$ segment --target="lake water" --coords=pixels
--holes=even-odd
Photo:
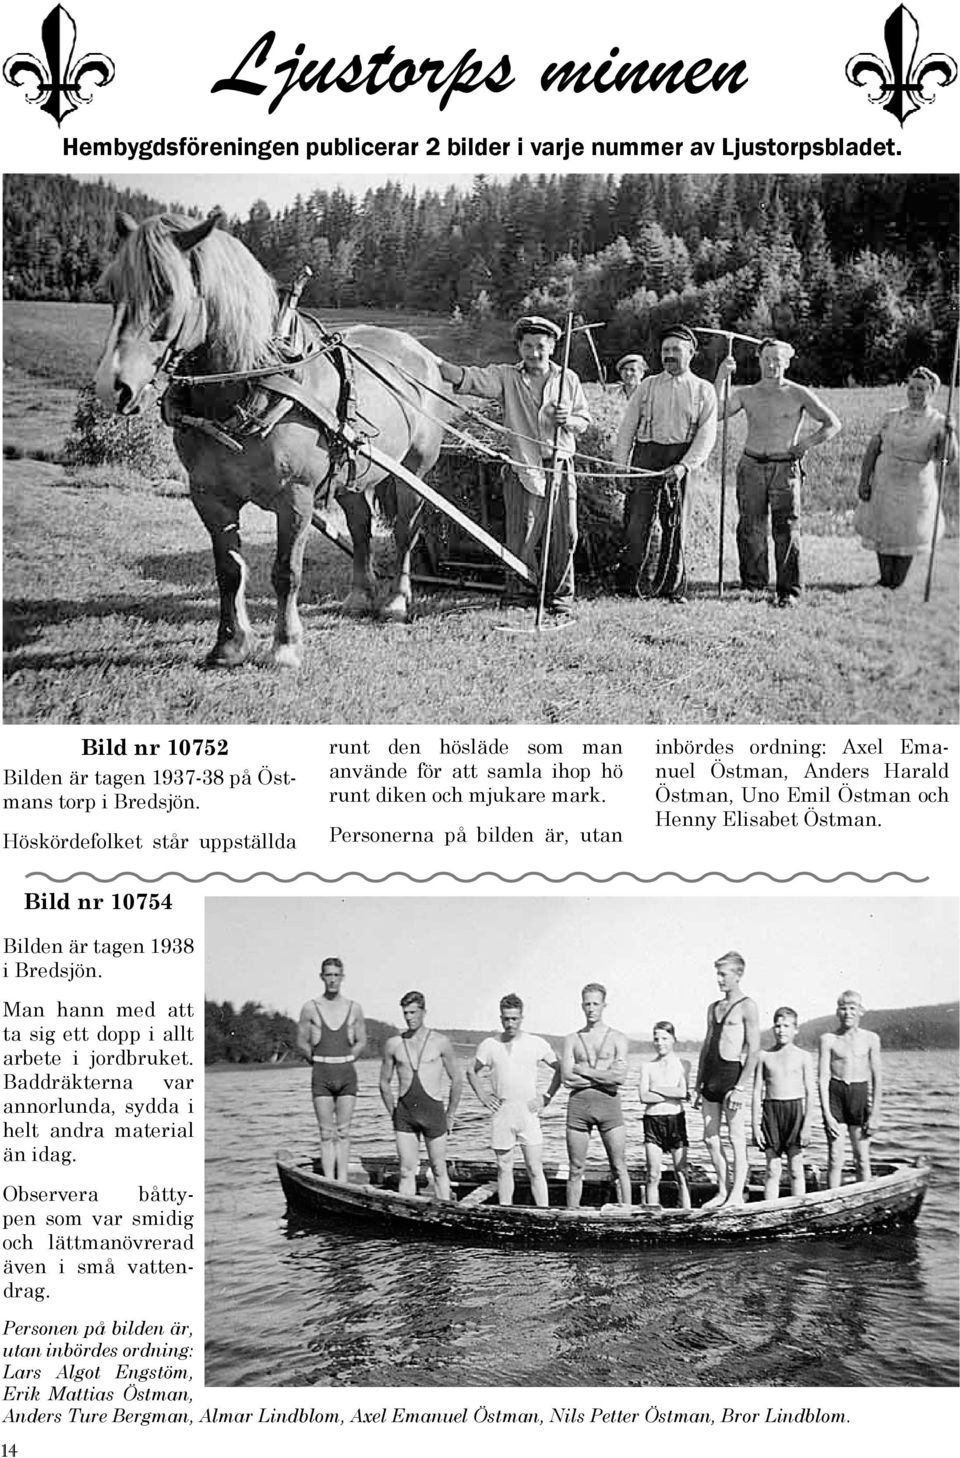
[[[916,1227],[854,1239],[774,1243],[706,1250],[567,1251],[472,1247],[371,1233],[343,1221],[311,1222],[288,1216],[272,1158],[279,1146],[314,1154],[319,1148],[306,1069],[216,1072],[207,1078],[207,1383],[211,1386],[541,1387],[666,1386],[871,1386],[956,1385],[958,1378],[958,1074],[956,1053],[886,1054],[883,1124],[873,1146],[877,1159],[924,1154],[933,1162],[933,1180]],[[378,1063],[360,1063],[361,1092],[354,1124],[355,1155],[393,1150],[391,1131],[377,1093]],[[467,1088],[452,1152],[488,1157],[488,1118]],[[563,1155],[563,1097],[544,1123],[548,1154]],[[640,1104],[632,1087],[626,1098],[630,1153],[640,1146]],[[703,1158],[698,1114],[687,1115],[693,1161]],[[820,1129],[810,1157],[825,1162],[825,1144]]]

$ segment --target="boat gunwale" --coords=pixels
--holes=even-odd
[[[759,1200],[740,1206],[682,1209],[636,1205],[629,1209],[588,1207],[572,1211],[559,1207],[480,1205],[462,1208],[455,1202],[441,1202],[431,1195],[406,1195],[371,1184],[339,1184],[296,1162],[287,1149],[277,1154],[278,1171],[286,1194],[287,1179],[300,1193],[329,1203],[327,1211],[383,1216],[408,1225],[474,1233],[518,1228],[535,1236],[539,1227],[557,1233],[579,1229],[613,1237],[619,1235],[681,1236],[685,1233],[722,1236],[839,1234],[885,1223],[869,1216],[882,1210],[892,1192],[898,1197],[888,1212],[891,1224],[915,1201],[922,1203],[930,1177],[930,1162],[921,1156],[912,1163],[892,1160],[880,1163],[894,1168],[869,1182],[853,1181],[836,1188],[813,1190],[801,1196],[783,1196],[774,1201]],[[858,1206],[864,1218],[831,1226],[828,1222],[846,1212],[855,1216]]]

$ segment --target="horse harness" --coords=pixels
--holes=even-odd
[[[296,405],[318,425],[327,442],[330,460],[327,476],[317,489],[328,497],[336,483],[338,489],[358,490],[356,449],[365,437],[359,427],[354,358],[339,334],[328,334],[319,320],[295,307],[299,291],[295,284],[278,318],[277,362],[259,369],[218,374],[194,375],[180,373],[178,368],[191,351],[177,348],[177,341],[186,331],[181,327],[165,353],[159,373],[166,373],[168,382],[160,402],[162,419],[173,428],[190,428],[203,432],[234,453],[243,453],[246,441],[265,439]],[[229,382],[248,383],[246,396],[223,421],[188,412],[183,399],[190,387]],[[338,373],[339,387],[335,413],[330,410],[301,382],[305,366],[322,355],[328,358]]]

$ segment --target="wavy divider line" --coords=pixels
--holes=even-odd
[[[889,871],[875,877],[867,877],[855,870],[846,870],[828,878],[806,869],[780,878],[767,871],[754,871],[740,877],[732,877],[723,872],[713,870],[691,877],[676,871],[663,871],[651,877],[643,877],[631,872],[620,871],[604,877],[597,877],[586,871],[569,872],[561,876],[551,876],[539,871],[529,871],[512,878],[490,871],[485,871],[465,878],[448,871],[435,872],[421,878],[404,871],[394,871],[379,877],[372,877],[358,871],[349,871],[329,878],[313,871],[302,871],[290,877],[280,877],[271,872],[259,871],[244,877],[237,877],[219,869],[198,877],[190,877],[179,871],[170,871],[153,878],[146,878],[135,872],[122,872],[109,877],[100,877],[88,872],[75,872],[59,879],[41,871],[27,872],[27,878],[38,877],[55,884],[64,884],[78,878],[106,884],[128,877],[149,885],[173,878],[192,884],[199,884],[212,879],[222,878],[239,885],[263,878],[287,885],[302,879],[313,879],[330,886],[345,880],[359,879],[376,886],[399,877],[420,885],[441,879],[452,880],[465,885],[486,879],[495,879],[512,886],[528,879],[537,879],[553,884],[562,884],[573,879],[586,879],[597,884],[606,884],[625,877],[645,886],[672,877],[688,884],[696,884],[713,877],[735,884],[742,884],[752,879],[766,879],[777,884],[785,884],[807,877],[823,884],[832,884],[849,877],[874,886],[887,879],[900,879],[919,885],[929,881],[929,876],[913,877],[902,871]]]

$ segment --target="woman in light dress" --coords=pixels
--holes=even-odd
[[[939,463],[945,448],[948,461],[954,459],[956,448],[953,425],[931,404],[941,382],[934,372],[922,366],[915,368],[906,381],[907,405],[887,413],[875,435],[870,439],[863,458],[854,524],[866,548],[876,551],[880,572],[879,586],[894,589],[903,584],[916,551],[931,548],[937,507]],[[943,532],[942,516],[936,525],[938,538]]]

